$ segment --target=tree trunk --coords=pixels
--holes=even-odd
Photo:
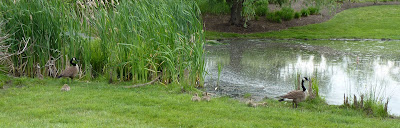
[[[243,4],[244,0],[227,0],[227,2],[230,2],[232,6],[231,7],[231,15],[229,23],[232,25],[241,26],[243,26],[244,22],[243,18],[241,14],[243,8]]]

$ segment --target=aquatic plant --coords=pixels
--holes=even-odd
[[[218,63],[218,75],[217,86],[219,86],[220,78],[220,76],[223,66],[221,63]]]
[[[380,86],[379,90],[377,90],[378,88],[371,86],[367,92],[358,94],[360,95],[358,99],[356,95],[352,96],[344,95],[344,102],[343,106],[348,107],[350,107],[354,109],[358,109],[362,110],[368,114],[373,116],[380,117],[387,117],[389,116],[388,109],[388,104],[390,100],[390,98],[385,98],[384,94],[379,92],[383,92],[381,91],[384,90],[384,87]]]
[[[318,72],[316,68],[315,71],[313,78],[311,78],[312,83],[312,87],[313,95],[315,95],[315,97],[320,97],[319,94],[319,81]]]

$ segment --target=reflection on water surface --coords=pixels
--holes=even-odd
[[[295,78],[296,74],[300,73],[304,76],[310,76],[314,77],[317,75],[320,81],[320,94],[326,99],[329,104],[334,104],[338,105],[343,103],[343,93],[357,95],[363,93],[372,92],[379,97],[390,97],[389,108],[391,114],[400,115],[400,48],[396,50],[398,42],[366,41],[283,41],[261,40],[229,40],[227,45],[220,45],[206,46],[206,71],[209,73],[206,76],[206,90],[220,95],[241,96],[249,92],[253,96],[259,99],[266,97],[272,98],[286,93],[294,89]],[[220,77],[220,82],[218,90],[214,92],[218,78],[218,64],[223,66]]]

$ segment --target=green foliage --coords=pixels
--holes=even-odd
[[[310,15],[310,10],[309,10],[305,8],[304,7],[301,11],[301,16],[306,17]]]
[[[243,25],[246,29],[247,25],[248,27],[247,22],[253,19],[254,17],[255,15],[256,17],[256,5],[254,4],[256,0],[245,0],[243,3],[243,11],[241,13],[242,16],[244,21],[244,25]]]
[[[0,89],[3,89],[3,86],[7,84],[9,79],[11,79],[9,77],[4,74],[0,73]]]
[[[281,16],[280,18],[280,14],[279,13],[278,15],[279,11],[275,12],[271,12],[266,14],[266,18],[267,20],[272,22],[281,23],[282,21]]]
[[[195,0],[200,9],[203,14],[226,14],[230,13],[230,5],[225,1],[227,0]]]
[[[268,12],[268,4],[269,6],[268,0],[257,0],[259,1],[255,1],[255,12],[257,16],[265,16]]]
[[[294,18],[297,19],[301,17],[301,13],[299,12],[295,12],[294,14]]]
[[[281,18],[286,21],[289,21],[293,19],[294,17],[294,10],[292,8],[288,7],[283,7],[280,12]]]
[[[384,109],[385,107],[385,103],[381,100],[374,100],[374,97],[367,96],[367,97],[364,103],[364,107],[363,109],[367,114],[377,117],[387,117],[389,116],[388,112]]]
[[[223,64],[219,63],[218,64],[218,77],[217,86],[219,86],[220,77],[223,66]]]
[[[256,22],[257,21],[258,21],[260,17],[257,15],[255,17]]]
[[[309,7],[308,9],[310,13],[310,15],[314,15],[319,14],[320,9],[317,7]]]
[[[252,97],[253,96],[249,93],[245,93],[243,97],[244,98],[248,99]]]
[[[312,82],[312,86],[313,92],[317,98],[318,96],[319,98],[319,79],[317,73],[318,72],[313,73],[315,74],[313,78],[311,78]]]
[[[281,8],[282,6],[282,5],[289,2],[289,0],[268,0],[270,2],[268,3],[274,4],[278,4]]]
[[[281,38],[298,39],[323,39],[344,38],[355,39],[353,38],[362,39],[400,39],[400,37],[395,33],[400,33],[400,22],[391,22],[394,21],[400,21],[400,16],[398,13],[394,13],[398,10],[398,5],[384,5],[382,6],[375,6],[355,8],[343,11],[334,16],[331,20],[322,23],[316,24],[312,24],[304,26],[294,27],[284,30],[273,32],[256,33],[248,34],[227,33],[211,32],[206,31],[207,38],[215,38],[219,39],[224,38],[229,38],[233,37],[238,38],[276,38],[283,39]],[[378,18],[369,18],[367,17],[380,17]]]
[[[349,96],[351,97],[347,96],[348,100],[348,104],[344,104],[343,107],[351,108],[356,110],[360,110],[359,109],[366,113],[367,115],[375,117],[389,117],[389,113],[388,112],[385,108],[385,102],[388,102],[389,102],[389,98],[385,101],[382,98],[375,95],[373,94],[376,92],[368,92],[370,93],[362,94],[362,95],[367,97],[365,97],[363,98],[363,102],[361,102],[361,100],[360,95],[358,98],[357,96],[357,101],[355,105],[354,98],[355,97]]]
[[[281,23],[282,21],[283,20],[288,21],[293,19],[294,17],[294,10],[291,8],[287,7],[283,7],[281,10],[269,13],[267,13],[266,18],[269,22],[270,21],[278,23]]]
[[[38,62],[43,66],[45,62],[44,58],[48,59],[49,56],[55,56],[61,52],[60,50],[54,50],[61,46],[62,42],[62,36],[60,36],[63,32],[62,22],[60,19],[65,18],[60,15],[52,15],[55,14],[61,14],[63,11],[49,6],[50,3],[42,0],[34,1],[36,2],[26,1],[21,1],[15,4],[10,0],[6,0],[8,1],[0,3],[0,13],[2,17],[1,19],[7,19],[6,23],[3,31],[11,33],[9,38],[5,43],[12,46],[8,50],[9,53],[15,53],[18,51],[22,50],[21,44],[22,45],[21,41],[25,39],[30,41],[28,46],[31,47],[32,51],[38,51],[36,52],[26,53],[16,56],[10,57],[14,64],[11,66],[18,67],[23,66],[26,61],[27,68],[24,73],[32,77],[34,71],[33,65]],[[61,3],[59,1],[51,2],[55,6],[60,6]],[[12,72],[19,75],[20,73],[15,73],[16,71]],[[54,43],[59,42],[61,43]]]
[[[87,79],[104,74],[111,74],[115,75],[121,80],[133,80],[137,82],[147,81],[162,73],[162,78],[165,83],[177,82],[185,78],[177,76],[183,76],[183,71],[188,70],[190,84],[201,83],[203,78],[204,65],[203,52],[204,37],[199,9],[193,1],[169,0],[124,0],[109,6],[98,3],[84,3],[81,5],[74,2],[38,0],[34,1],[20,0],[17,4],[13,4],[12,0],[7,0],[7,2],[0,3],[0,11],[4,19],[8,19],[5,26],[5,31],[13,33],[10,38],[6,43],[12,45],[10,52],[16,52],[20,47],[20,40],[26,38],[30,38],[30,45],[32,50],[19,56],[12,56],[15,68],[27,62],[24,74],[30,76],[34,76],[34,64],[39,63],[43,67],[51,55],[58,58],[56,65],[59,69],[63,69],[66,62],[72,57],[77,57],[82,65],[82,70]]]

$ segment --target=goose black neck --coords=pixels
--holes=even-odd
[[[76,66],[77,65],[73,62],[73,58],[72,60],[71,58],[70,63],[72,66]]]
[[[301,84],[302,86],[303,92],[307,90],[306,89],[304,85],[304,81],[303,79]]]

